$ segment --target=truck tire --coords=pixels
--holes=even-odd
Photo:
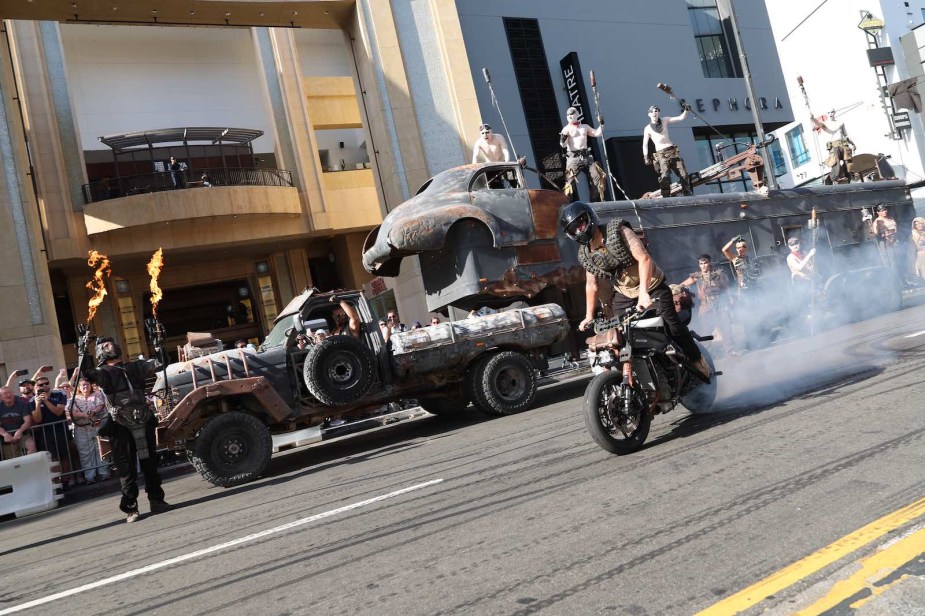
[[[375,380],[375,359],[371,351],[362,340],[348,335],[337,335],[326,338],[312,348],[305,360],[303,368],[303,376],[305,383],[311,394],[324,404],[331,406],[342,406],[358,400],[368,393]]]
[[[272,440],[269,430],[260,420],[253,416],[239,411],[232,411],[214,417],[206,423],[197,436],[192,448],[189,452],[189,459],[198,472],[208,481],[214,485],[222,487],[231,487],[249,482],[259,477],[269,462],[272,451]]]
[[[512,351],[503,351],[489,357],[480,370],[480,392],[476,400],[485,406],[479,405],[480,410],[491,415],[505,416],[524,411],[531,406],[535,398],[537,387],[537,378],[535,369],[528,359],[520,353]]]
[[[464,389],[466,394],[476,408],[485,413],[490,413],[490,408],[482,386],[483,375],[485,366],[491,355],[482,355],[475,360],[469,367],[466,374],[464,384]]]

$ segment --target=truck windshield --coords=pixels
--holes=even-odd
[[[260,346],[259,350],[263,351],[272,348],[284,345],[287,339],[286,332],[292,325],[291,319],[282,319],[277,323]]]

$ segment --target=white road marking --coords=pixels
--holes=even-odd
[[[917,337],[923,335],[925,335],[925,330],[924,330],[905,336],[906,338],[910,338]]]
[[[0,616],[14,613],[94,589],[148,573],[173,565],[256,540],[332,516],[441,483],[444,479],[436,479],[382,495],[314,515],[214,546],[199,550],[101,580],[5,609],[0,610]]]

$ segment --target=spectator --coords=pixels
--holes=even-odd
[[[172,155],[169,161],[168,168],[170,172],[171,183],[174,189],[185,188],[185,182],[183,176],[183,167]]]
[[[388,342],[392,334],[408,331],[408,327],[405,324],[401,323],[397,310],[393,309],[388,311],[385,321],[380,321],[380,329],[382,332],[384,340]]]
[[[8,386],[2,386],[0,390],[0,459],[7,459],[20,456],[23,449],[28,454],[36,453],[36,447],[32,436],[28,431],[32,424],[31,408],[29,404],[20,397],[14,395],[12,389]]]
[[[203,186],[206,187],[211,187],[212,185],[211,179],[208,174],[204,172],[201,177],[201,181]]]
[[[467,318],[473,318],[495,314],[499,311],[496,310],[487,306],[483,306],[480,308],[471,310]]]
[[[86,379],[82,378],[78,383],[77,390],[72,399],[71,417],[74,427],[74,435],[82,468],[86,482],[97,482],[97,472],[102,480],[107,480],[111,477],[108,465],[104,465],[101,459],[97,439],[97,431],[103,416],[109,413],[106,407],[105,396]]]
[[[411,326],[411,330],[421,329],[423,327],[420,321],[414,321]]]
[[[442,322],[438,316],[435,316],[431,318],[430,324],[431,326],[438,325]]]
[[[26,403],[32,403],[34,396],[34,391],[35,381],[30,378],[26,378],[19,381],[19,386],[20,396]]]
[[[35,386],[36,394],[33,401],[32,419],[34,425],[42,427],[35,429],[37,448],[41,450],[50,452],[55,460],[59,462],[62,476],[71,472],[70,451],[70,433],[67,427],[66,407],[67,397],[65,393],[57,390],[51,390],[49,377],[40,376],[36,381]],[[69,481],[65,480],[65,486],[69,486]]]
[[[234,349],[242,349],[246,351],[255,352],[257,350],[253,343],[248,342],[247,340],[242,338],[243,339],[237,339],[234,344]]]

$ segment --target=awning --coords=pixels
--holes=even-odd
[[[263,131],[255,129],[211,127],[183,127],[175,128],[154,129],[130,133],[110,135],[98,137],[99,141],[113,149],[117,154],[135,148],[147,148],[156,144],[177,143],[175,144],[205,143],[215,145],[219,143],[233,145],[246,145],[263,135]]]

